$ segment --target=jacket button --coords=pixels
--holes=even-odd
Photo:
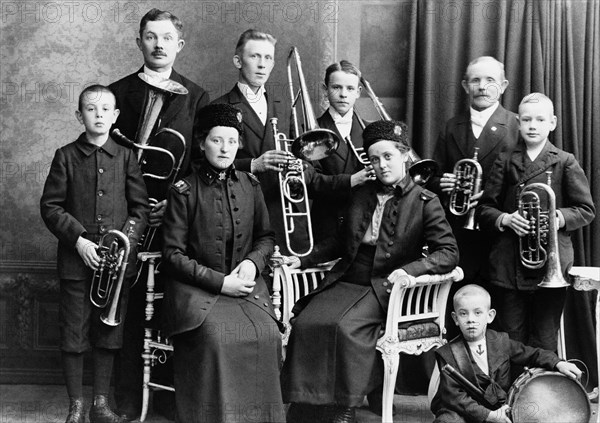
[[[395,243],[393,241],[389,241],[388,244],[390,246],[391,246]]]
[[[387,280],[386,282],[385,280],[382,284],[383,286],[387,286],[388,284]]]
[[[101,175],[102,174],[104,173],[104,169],[103,168],[99,168],[98,171]]]
[[[234,207],[233,211],[234,209],[234,213],[235,212],[239,211],[239,208],[238,207]]]
[[[268,307],[269,304],[265,302],[265,303],[262,304],[266,307]]]
[[[236,224],[240,224],[241,220],[240,219],[236,219],[235,223],[236,221]]]
[[[102,216],[103,215],[99,214],[97,216],[97,221],[101,221],[102,220]]]
[[[385,256],[386,259],[388,259],[392,256],[391,255],[390,253],[386,253]]]
[[[260,298],[259,295],[255,295],[254,298],[255,299],[259,300],[258,299]]]
[[[237,238],[241,238],[242,237],[242,233],[238,233],[236,236]]]
[[[103,225],[101,225],[99,229],[100,234],[101,233],[104,233],[106,231],[106,227]]]
[[[387,289],[386,291],[389,295],[391,293],[391,289]]]
[[[237,247],[236,251],[240,252],[242,249],[241,245],[240,247]]]
[[[104,195],[104,192],[101,190],[99,190],[97,194],[100,198],[101,197]]]

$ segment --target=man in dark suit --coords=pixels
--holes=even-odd
[[[467,216],[454,216],[448,209],[448,202],[456,180],[453,170],[456,162],[462,159],[474,157],[475,148],[479,148],[477,159],[483,171],[481,188],[490,173],[494,162],[500,152],[515,146],[518,138],[518,122],[515,114],[504,109],[499,102],[501,96],[509,84],[505,77],[503,64],[492,57],[484,56],[472,61],[467,68],[462,85],[469,97],[470,109],[450,119],[439,136],[433,158],[439,164],[439,174],[430,181],[428,186],[441,197],[445,205],[447,218],[451,225],[460,250],[460,264],[465,276],[461,283],[453,287],[454,292],[459,286],[474,283],[482,284],[487,278],[487,264],[489,257],[490,242],[480,231],[463,229]],[[482,193],[471,197],[471,207],[475,207]],[[458,334],[454,326],[448,325],[451,330],[456,332],[450,335]]]
[[[195,83],[177,73],[172,67],[177,55],[185,45],[182,22],[170,12],[152,9],[141,19],[139,35],[136,42],[144,57],[144,66],[136,72],[110,85],[116,96],[121,113],[114,126],[129,139],[136,140],[138,127],[145,102],[147,85],[137,74],[144,73],[156,79],[170,79],[184,86],[189,92],[185,95],[174,95],[168,98],[158,117],[155,128],[169,128],[179,132],[185,140],[186,146],[179,176],[187,176],[191,171],[191,164],[194,158],[192,148],[195,136],[194,129],[198,120],[197,111],[209,103],[208,93]],[[142,324],[144,316],[145,281],[141,281],[131,289],[125,328],[124,345],[117,363],[115,378],[115,396],[120,413],[124,418],[131,420],[138,416],[141,408],[142,374],[142,361],[143,329]],[[150,215],[149,225],[160,226],[166,205],[166,199],[155,203]]]
[[[278,175],[289,160],[294,158],[293,154],[276,149],[275,138],[270,119],[277,116],[276,103],[266,91],[264,86],[269,77],[274,65],[274,55],[276,40],[272,35],[250,29],[240,35],[232,62],[239,71],[238,81],[230,92],[213,101],[213,103],[226,103],[234,106],[241,110],[243,117],[243,131],[241,147],[238,151],[234,164],[237,169],[253,173],[260,180],[271,223],[276,235],[276,243],[287,255],[285,236]],[[293,241],[295,249],[302,251],[306,244],[306,230],[300,227],[295,232]]]

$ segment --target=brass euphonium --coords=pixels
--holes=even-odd
[[[112,136],[121,143],[137,150],[138,160],[146,185],[151,206],[155,205],[166,198],[169,187],[177,178],[184,159],[186,148],[186,141],[181,133],[171,128],[161,128],[159,119],[161,111],[171,98],[178,95],[187,95],[188,91],[184,86],[172,80],[153,77],[140,72],[137,76],[146,83],[146,96],[142,114],[139,122],[135,141],[128,138],[120,132],[118,128],[112,131]],[[157,228],[148,226],[139,241],[139,252],[151,251]],[[136,264],[138,271],[137,276],[133,283],[135,285],[141,274],[143,264],[139,259]],[[154,131],[157,125],[159,130]]]
[[[437,172],[438,166],[434,160],[430,159],[421,159],[411,146],[408,153],[409,157],[409,165],[408,172],[417,185],[425,185],[430,178]],[[382,120],[392,121],[391,117],[387,112],[383,105],[372,89],[369,82],[362,76],[360,80],[367,94],[373,102],[374,106]],[[364,164],[371,164],[367,161],[366,163],[362,161],[360,157],[366,158],[366,152],[360,152],[357,155],[357,149],[352,146],[352,149],[359,159]],[[359,119],[359,121],[364,130],[364,123],[362,123],[362,119]]]
[[[110,326],[118,326],[121,322],[120,302],[130,249],[130,242],[129,237],[134,233],[135,221],[129,221],[129,227],[127,236],[118,230],[110,230],[102,236],[99,242],[98,255],[100,258],[100,263],[98,269],[94,272],[92,282],[90,293],[90,300],[95,307],[106,309],[101,315],[101,321]]]
[[[450,198],[449,210],[455,215],[460,216],[468,214],[467,220],[463,226],[463,228],[470,230],[476,229],[475,216],[475,209],[470,206],[471,198],[481,192],[481,187],[483,170],[477,159],[479,150],[476,146],[473,159],[464,159],[457,161],[454,167],[453,172],[456,178],[455,185],[451,193]]]
[[[533,183],[525,187],[520,193],[518,199],[518,208],[519,214],[529,221],[530,228],[528,233],[519,239],[519,245],[520,259],[523,266],[529,269],[539,269],[546,265],[546,271],[543,279],[537,286],[545,288],[561,288],[569,286],[562,274],[560,263],[558,247],[558,238],[556,222],[556,196],[551,187],[551,171],[547,171],[547,184],[541,183]],[[547,210],[543,209],[542,199],[537,191],[544,193],[547,205]]]
[[[300,257],[310,254],[314,245],[310,212],[310,206],[304,174],[304,168],[302,160],[313,161],[322,159],[333,153],[337,148],[340,141],[338,135],[333,131],[319,127],[312,106],[306,84],[298,51],[296,47],[292,47],[288,56],[287,67],[288,81],[291,99],[291,138],[279,132],[277,126],[278,118],[271,118],[270,122],[272,126],[275,139],[276,149],[292,153],[297,159],[291,160],[287,163],[282,171],[278,173],[287,249],[291,254]],[[307,235],[309,244],[305,251],[297,251],[297,247],[292,246],[292,236],[299,227],[306,227]],[[302,104],[303,124],[304,132],[300,133],[296,104],[300,100]],[[295,62],[299,87],[297,94],[294,91],[292,68]],[[300,221],[305,224],[300,226]]]

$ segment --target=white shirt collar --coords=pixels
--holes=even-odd
[[[332,106],[329,106],[328,110],[333,120],[336,124],[345,124],[350,123],[351,125],[353,118],[353,108],[349,109],[347,113],[343,116],[338,113]]]
[[[244,96],[250,104],[259,100],[264,97],[266,91],[263,84],[255,94],[253,91],[248,85],[238,81],[237,83],[238,87]]]
[[[143,72],[148,75],[153,77],[157,77],[163,79],[169,79],[172,73],[172,68],[170,68],[166,71],[162,72],[158,72],[151,69],[144,65],[144,67]]]
[[[499,102],[496,102],[495,104],[481,111],[478,111],[470,107],[470,111],[471,121],[476,124],[484,127],[489,119],[499,106]]]

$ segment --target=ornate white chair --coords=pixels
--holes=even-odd
[[[569,271],[569,275],[573,284],[573,289],[580,291],[589,291],[596,290],[597,294],[595,308],[595,328],[596,348],[598,377],[598,381],[600,384],[600,267],[580,267],[574,266]],[[598,397],[599,389],[597,386],[591,394],[589,394],[591,400]],[[596,423],[600,423],[600,412],[596,412]]]
[[[400,353],[418,355],[445,344],[445,312],[450,289],[452,283],[463,279],[462,268],[456,267],[451,273],[439,275],[423,275],[416,278],[410,276],[410,282],[406,284],[394,284],[391,294],[384,334],[379,338],[376,349],[381,352],[384,365],[384,379],[382,413],[382,422],[392,422],[393,395],[398,371]]]
[[[146,301],[145,316],[144,339],[142,355],[143,363],[143,377],[142,406],[140,422],[144,422],[147,416],[149,401],[150,390],[161,390],[174,391],[173,387],[151,381],[151,375],[153,367],[158,364],[164,364],[173,352],[173,346],[170,340],[162,335],[158,324],[153,323],[153,319],[155,311],[163,297],[163,293],[155,291],[155,278],[157,262],[162,255],[158,252],[144,252],[138,254],[138,258],[144,262],[148,261],[148,274],[146,284]]]

